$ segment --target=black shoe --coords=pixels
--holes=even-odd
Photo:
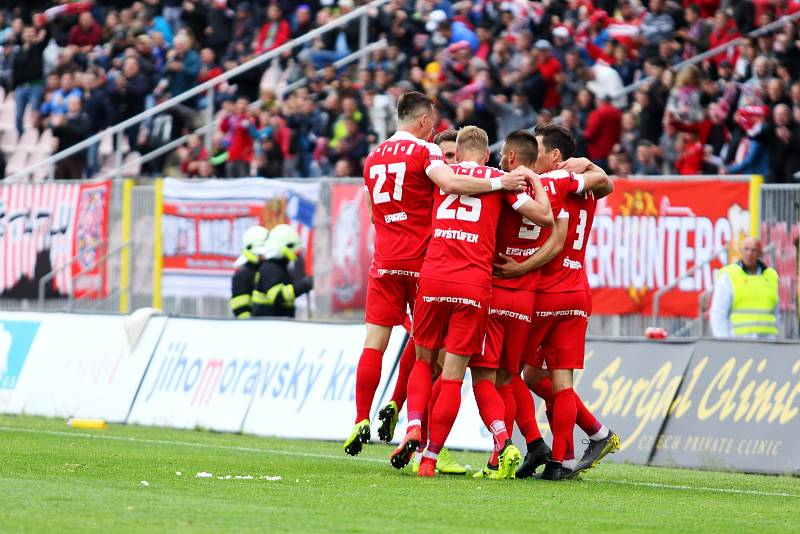
[[[393,400],[379,411],[378,418],[381,422],[378,432],[379,439],[387,443],[391,442],[398,419],[397,407]]]
[[[546,444],[542,438],[538,438],[527,445],[527,452],[522,463],[516,472],[516,478],[520,479],[532,477],[539,466],[546,464],[550,459],[551,451],[550,447]]]
[[[574,470],[576,474],[594,467],[607,455],[614,452],[620,448],[620,437],[612,431],[610,429],[608,435],[604,439],[595,441],[587,439],[588,445]]]
[[[548,461],[545,465],[545,467],[541,474],[534,475],[538,479],[556,481],[561,480],[565,480],[573,477],[574,475],[572,470],[564,467],[561,462],[553,461]]]

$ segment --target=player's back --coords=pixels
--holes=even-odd
[[[503,208],[497,232],[496,252],[510,257],[519,263],[524,261],[542,247],[549,237],[553,229],[549,227],[542,228],[516,212],[513,207],[506,204]],[[574,190],[575,184],[572,174],[566,171],[555,171],[539,175],[540,180],[547,193],[555,219],[568,217],[568,213],[565,209],[565,203],[570,192]],[[536,269],[520,277],[508,278],[493,278],[493,285],[510,289],[536,290],[542,270]],[[533,196],[532,191],[528,190],[528,195]]]
[[[364,168],[364,180],[372,205],[372,214],[376,232],[374,256],[371,272],[384,269],[418,271],[424,256],[430,236],[433,184],[426,174],[435,166],[444,164],[440,149],[405,132],[398,132],[377,147],[368,155]]]
[[[592,191],[567,195],[564,207],[569,214],[569,225],[564,245],[560,253],[543,267],[539,288],[540,292],[562,292],[584,290],[588,290],[588,283],[584,268],[585,257],[589,234],[591,230],[596,208],[597,200]]]
[[[421,275],[426,278],[481,285],[490,285],[492,264],[495,249],[497,226],[504,201],[504,192],[487,193],[475,196],[448,194],[439,189],[434,195],[432,236],[425,258]],[[488,179],[503,176],[503,171],[471,162],[450,165],[456,174]]]

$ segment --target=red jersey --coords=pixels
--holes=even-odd
[[[522,262],[532,255],[546,242],[552,231],[550,227],[542,228],[516,212],[512,207],[504,206],[498,226],[497,235],[496,252],[510,257],[518,262]],[[566,218],[570,215],[563,207],[569,193],[577,189],[578,183],[570,172],[559,170],[538,175],[548,195],[554,218]],[[536,269],[522,276],[513,278],[493,278],[493,285],[510,289],[535,290],[539,280],[541,269]]]
[[[427,176],[435,167],[445,164],[441,151],[437,145],[423,141],[406,132],[399,131],[376,147],[367,157],[364,168],[365,186],[371,200],[375,234],[374,256],[370,270],[370,276],[380,276],[387,271],[409,271],[417,275],[421,266],[430,237],[431,229],[431,213],[434,184]]]
[[[583,192],[579,190],[574,194],[568,195],[564,206],[569,215],[568,230],[562,251],[542,268],[542,274],[537,291],[545,293],[561,293],[589,289],[588,281],[584,268],[586,248],[590,231],[592,227],[597,201],[593,192]]]
[[[478,285],[489,287],[491,283],[492,261],[494,257],[498,221],[505,202],[517,208],[531,198],[527,192],[515,193],[500,191],[475,196],[447,194],[440,190],[434,197],[434,213],[432,227],[432,236],[420,275],[427,279]],[[497,169],[472,162],[462,162],[451,166],[455,173],[486,179],[502,177],[504,173]]]

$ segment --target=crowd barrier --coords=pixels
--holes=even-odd
[[[180,428],[196,428],[290,438],[341,440],[352,424],[356,367],[364,334],[364,325],[343,323],[214,320],[165,317],[141,310],[128,317],[84,314],[0,312],[0,412],[60,417],[99,417],[112,421]],[[636,464],[768,473],[799,473],[800,451],[794,444],[800,425],[800,343],[717,340],[648,340],[597,338],[586,342],[586,370],[577,374],[576,389],[587,407],[606,425],[622,436],[622,450],[608,459]],[[492,442],[479,417],[468,376],[462,391],[462,408],[447,444],[453,448],[488,450]],[[405,333],[396,328],[384,357],[382,378],[373,408],[373,418],[392,392]],[[537,402],[537,419],[546,439],[549,431],[542,402]],[[576,448],[587,437],[576,428]]]

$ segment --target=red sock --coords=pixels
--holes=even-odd
[[[355,396],[357,413],[355,422],[357,423],[365,419],[369,419],[374,396],[380,381],[383,353],[376,349],[368,348],[364,348],[357,366]]]
[[[554,394],[553,432],[552,459],[555,461],[561,462],[565,460],[567,451],[573,450],[573,435],[577,411],[575,399],[575,394],[573,388],[567,388]]]
[[[516,410],[515,420],[527,443],[531,442],[542,437],[535,417],[535,404],[527,386],[519,375],[512,376],[511,383],[510,383],[515,400]]]
[[[460,380],[451,380],[441,379],[441,390],[439,396],[431,413],[430,426],[430,438],[427,450],[434,454],[438,454],[445,443],[455,421],[461,404],[461,389],[463,382]]]
[[[423,360],[417,360],[414,365],[410,374],[408,382],[407,395],[407,410],[409,427],[419,424],[421,428],[421,423],[426,411],[431,394],[432,370],[431,364]]]
[[[504,423],[508,434],[513,433],[513,427],[517,409],[515,398],[511,384],[510,383],[497,388],[504,405]]]
[[[426,448],[429,434],[429,424],[432,411],[441,391],[441,378],[439,376],[433,383],[430,400],[427,407],[425,414],[422,420],[421,429],[421,443],[420,447],[424,449]]]
[[[577,412],[576,423],[589,437],[599,432],[602,426],[600,422],[595,417],[584,405],[580,397],[576,393],[576,404]]]
[[[480,415],[486,427],[492,434],[494,438],[494,446],[495,450],[499,451],[509,437],[504,421],[504,408],[503,401],[494,384],[490,380],[483,379],[473,383],[473,390]]]
[[[553,404],[554,400],[552,389],[552,383],[549,377],[545,376],[531,388],[534,393],[545,401],[545,413],[552,433],[553,429]]]
[[[401,355],[399,363],[397,380],[391,398],[397,405],[398,413],[401,409],[406,400],[408,380],[412,369],[416,360],[415,345],[412,338],[409,338],[404,350]]]

